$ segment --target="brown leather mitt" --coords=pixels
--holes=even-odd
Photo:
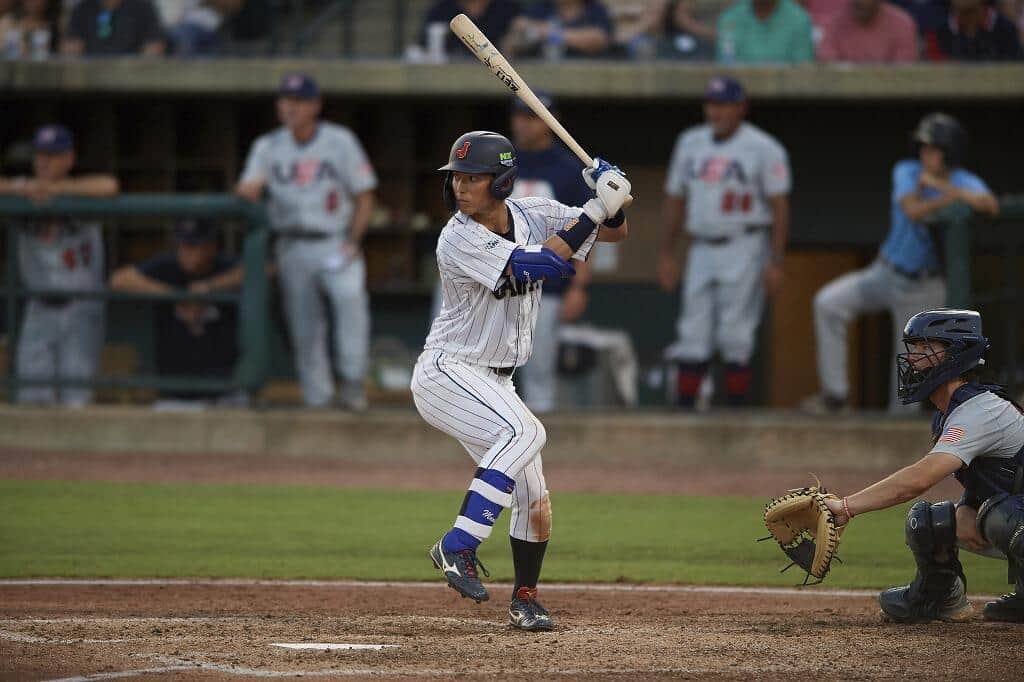
[[[771,535],[762,539],[775,539],[792,563],[781,570],[786,570],[795,564],[807,572],[804,584],[813,576],[819,583],[825,578],[836,555],[840,539],[845,527],[837,527],[833,515],[824,503],[824,499],[839,499],[834,495],[828,493],[819,485],[791,490],[787,493],[768,502],[764,510],[764,522]]]

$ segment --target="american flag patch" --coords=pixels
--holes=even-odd
[[[962,439],[965,433],[963,429],[956,427],[948,427],[943,433],[938,442],[953,444],[959,443]]]

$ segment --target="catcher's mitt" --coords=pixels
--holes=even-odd
[[[825,504],[824,499],[839,499],[822,488],[819,481],[817,485],[793,490],[782,496],[769,501],[764,510],[764,522],[771,535],[763,539],[775,539],[791,561],[782,571],[794,565],[799,566],[807,572],[804,584],[813,576],[820,583],[827,575],[833,558],[840,561],[836,554],[841,536],[846,526],[836,527],[834,517]]]

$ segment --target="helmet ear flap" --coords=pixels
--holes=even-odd
[[[450,171],[444,174],[443,181],[442,195],[445,207],[450,211],[453,212],[457,209],[457,205],[454,193],[453,184],[453,173]]]
[[[492,195],[495,199],[502,200],[507,199],[512,193],[514,187],[514,183],[518,173],[518,168],[514,165],[496,176],[492,182],[490,190]]]

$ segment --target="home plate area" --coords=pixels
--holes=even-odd
[[[120,584],[0,584],[0,679],[45,680],[156,679],[227,679],[299,676],[333,678],[621,679],[793,679],[872,679],[892,677],[944,679],[1009,679],[1024,663],[1019,626],[975,622],[955,625],[898,626],[879,622],[876,600],[862,593],[794,592],[739,590],[703,591],[668,588],[664,591],[569,588],[553,589],[541,595],[559,623],[556,632],[532,634],[511,630],[506,623],[505,586],[494,586],[492,601],[477,606],[459,598],[443,586],[251,584],[184,583]]]

